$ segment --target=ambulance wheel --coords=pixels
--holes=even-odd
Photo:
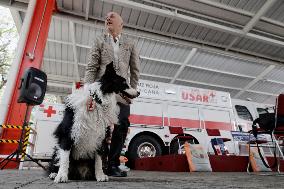
[[[129,159],[133,161],[137,158],[153,157],[158,156],[162,154],[162,148],[160,144],[154,137],[145,135],[142,135],[134,139],[129,147],[129,152],[128,150],[129,158]]]

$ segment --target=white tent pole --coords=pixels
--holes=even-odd
[[[19,66],[22,60],[23,54],[25,49],[26,41],[28,37],[30,26],[32,19],[37,0],[30,0],[29,3],[25,18],[21,29],[20,36],[17,47],[15,55],[13,61],[11,65],[7,79],[6,87],[3,94],[0,105],[0,124],[4,124],[5,119],[9,108],[14,86],[16,83],[16,78],[19,68]]]

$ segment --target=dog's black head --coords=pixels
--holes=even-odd
[[[98,81],[101,82],[101,89],[103,94],[111,93],[116,92],[114,93],[118,93],[130,88],[126,81],[126,79],[116,74],[116,70],[115,72],[113,65],[113,62],[112,62],[106,66],[106,69],[104,74],[100,80]]]

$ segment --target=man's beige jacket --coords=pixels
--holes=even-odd
[[[139,58],[137,50],[134,42],[122,34],[119,40],[119,45],[118,62],[116,65],[114,61],[114,57],[113,45],[112,47],[110,36],[105,34],[96,38],[89,53],[87,65],[85,75],[85,83],[92,83],[100,79],[104,73],[106,68],[106,65],[112,62],[114,62],[114,67],[118,75],[119,75],[127,79],[131,86],[131,87],[136,89],[137,87],[139,76]]]

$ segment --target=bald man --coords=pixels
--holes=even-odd
[[[132,88],[136,89],[137,87],[139,76],[139,58],[137,50],[134,42],[122,34],[123,24],[123,20],[119,14],[115,12],[109,12],[106,17],[105,22],[105,27],[106,31],[103,35],[96,38],[89,53],[88,62],[85,75],[85,83],[92,83],[100,79],[105,71],[106,65],[112,62],[114,63],[114,67],[118,75],[122,76],[128,81]],[[126,172],[121,171],[118,166],[120,165],[119,157],[125,141],[129,125],[130,106],[118,102],[120,108],[119,119],[118,125],[115,125],[112,135],[112,137],[108,159],[108,167],[107,174],[110,176],[121,177],[125,177],[127,176]]]

